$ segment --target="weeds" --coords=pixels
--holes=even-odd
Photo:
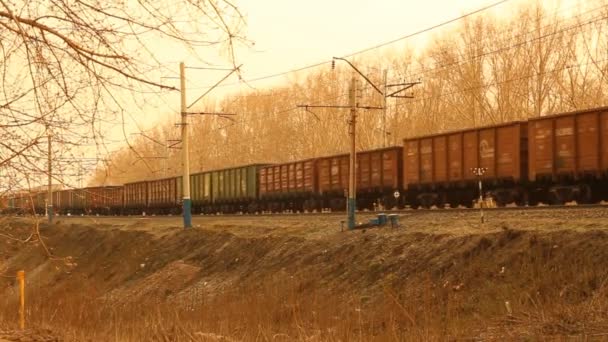
[[[193,232],[153,239],[140,232],[80,230],[71,226],[63,231],[49,231],[49,244],[59,256],[66,250],[78,252],[73,263],[51,258],[38,246],[39,257],[26,250],[17,257],[28,256],[26,264],[32,267],[27,296],[27,323],[29,327],[49,328],[67,341],[433,341],[472,339],[499,340],[579,337],[592,339],[608,337],[608,263],[607,236],[593,231],[578,233],[564,231],[547,233],[512,231],[457,236],[425,234],[381,235],[366,234],[365,249],[358,247],[363,243],[360,235],[338,236],[331,242],[283,239],[237,238],[227,233]],[[0,298],[0,328],[16,328],[17,299],[10,285]],[[148,248],[134,252],[132,246]],[[0,279],[5,284],[14,280]],[[188,241],[187,251],[181,247]]]

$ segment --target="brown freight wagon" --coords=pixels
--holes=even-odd
[[[52,192],[53,208],[55,214],[58,213],[60,213],[61,209],[61,205],[59,197],[59,190],[56,190]]]
[[[32,202],[31,197],[29,193],[25,194],[23,194],[16,198],[16,203],[19,208],[25,213],[32,213],[33,211]]]
[[[53,191],[53,204],[54,212],[61,215],[76,215],[83,214],[87,212],[87,197],[85,189],[70,189],[66,190]]]
[[[29,192],[19,192],[14,194],[12,198],[12,205],[15,212],[20,213],[26,213],[30,214],[33,212],[31,196]]]
[[[147,182],[148,192],[148,206],[154,213],[167,214],[176,214],[180,212],[180,204],[183,196],[182,193],[182,186],[181,177],[173,177],[169,178],[153,180]]]
[[[505,124],[469,129],[413,138],[404,139],[403,174],[403,184],[407,194],[406,202],[415,207],[444,206],[448,204],[453,206],[462,205],[470,206],[478,196],[477,177],[473,172],[472,168],[486,168],[482,177],[485,191],[493,196],[499,205],[514,202],[522,202],[526,200],[524,186],[527,180],[527,124],[523,122],[513,122]]]
[[[397,204],[393,193],[401,187],[403,149],[399,145],[380,149],[358,152],[356,158],[356,173],[357,205],[359,209],[373,209],[375,205],[382,205],[389,208]],[[318,158],[316,162],[317,182],[317,193],[323,200],[323,207],[328,207],[334,210],[344,210],[346,206],[346,198],[349,180],[350,158],[349,154],[338,155]]]
[[[58,190],[52,192],[53,200],[53,207],[54,213],[62,215],[67,214],[68,210],[72,205],[71,195],[70,190]]]
[[[122,186],[101,186],[99,187],[91,187],[83,189],[86,199],[87,213],[92,214],[99,214],[103,215],[116,214],[120,213],[123,201],[122,196]]]
[[[106,189],[105,205],[110,209],[110,214],[120,214],[122,211],[124,203],[124,186],[107,186]]]
[[[124,185],[124,207],[126,212],[133,214],[141,214],[147,210],[148,206],[148,190],[147,181],[139,181],[141,182],[128,183]]]
[[[260,168],[259,177],[259,188],[260,204],[263,210],[278,211],[289,210],[296,211],[313,210],[315,206],[316,188],[316,176],[315,159],[309,159],[276,165],[265,166]]]
[[[530,155],[529,170],[530,180],[534,182],[537,190],[532,194],[535,201],[549,202],[553,204],[559,204],[574,200],[585,203],[607,199],[607,191],[605,182],[608,171],[608,107],[590,109],[530,119],[529,124],[529,147]]]
[[[104,191],[104,187],[89,187],[82,190],[85,195],[86,201],[86,212],[96,214],[104,208],[104,203],[103,203],[105,195]]]

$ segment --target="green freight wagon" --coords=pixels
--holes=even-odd
[[[39,192],[32,196],[35,202],[35,210],[37,214],[44,215],[46,210],[47,196],[47,192]]]
[[[53,192],[53,205],[55,213],[63,215],[70,213],[74,213],[72,211],[72,190],[61,190]]]
[[[212,203],[211,179],[212,173],[210,172],[202,172],[190,175],[190,186],[191,192],[190,194],[192,202],[192,213],[210,213],[211,211],[209,207]]]
[[[210,171],[211,177],[211,194],[213,206],[213,210],[220,212],[232,213],[235,212],[250,212],[256,210],[258,195],[258,176],[260,169],[266,164],[253,164],[251,165],[224,169],[220,170]]]
[[[84,214],[87,206],[87,202],[86,193],[85,189],[72,189],[74,190],[69,190],[71,193],[72,207],[71,205],[72,213],[73,214]]]

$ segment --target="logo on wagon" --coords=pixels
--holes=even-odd
[[[494,156],[494,147],[491,147],[487,140],[484,139],[480,141],[479,150],[480,148],[480,154],[481,158],[493,158]]]

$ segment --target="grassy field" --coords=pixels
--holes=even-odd
[[[59,218],[52,227],[29,218],[3,218],[0,225],[0,339],[17,340],[22,333],[16,331],[18,299],[14,279],[10,278],[19,268],[27,271],[27,320],[31,336],[73,341],[292,341],[383,341],[472,339],[495,340],[514,339],[597,339],[608,338],[608,209],[568,211],[521,211],[488,213],[488,223],[479,225],[477,213],[405,213],[399,229],[379,228],[349,232],[340,232],[340,217],[196,217],[192,231],[180,230],[180,218]]]

